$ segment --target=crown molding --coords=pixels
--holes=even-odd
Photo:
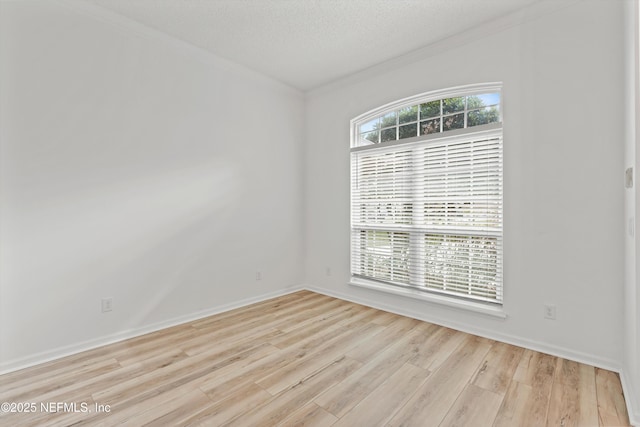
[[[412,63],[434,56],[451,49],[534,20],[579,2],[583,0],[542,0],[520,10],[486,22],[470,29],[359,71],[345,75],[325,84],[303,91],[260,72],[217,55],[205,49],[116,13],[97,5],[80,0],[52,0],[56,3],[101,22],[111,25],[124,32],[160,42],[190,54],[203,61],[234,72],[244,72],[265,81],[269,81],[298,94],[312,96],[340,88],[359,81],[366,80]],[[0,0],[0,2],[25,2],[28,0]]]
[[[453,49],[534,20],[570,6],[584,0],[542,0],[522,9],[495,19],[490,20],[469,29],[433,43],[351,74],[346,75],[326,84],[305,91],[305,96],[313,96],[328,92],[365,80],[370,79],[402,67]]]
[[[125,16],[118,14],[100,6],[80,0],[52,0],[51,2],[59,5],[71,11],[107,25],[122,33],[135,36],[160,43],[179,52],[186,54],[202,62],[233,73],[245,75],[249,78],[260,81],[278,87],[298,96],[304,94],[299,89],[264,74],[258,71],[218,55],[206,49],[169,34],[153,28]],[[26,2],[29,0],[8,0],[14,2]]]

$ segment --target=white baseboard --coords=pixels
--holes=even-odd
[[[500,333],[495,331],[478,327],[470,324],[457,322],[435,316],[429,313],[417,312],[393,305],[383,303],[367,298],[357,298],[340,292],[330,291],[315,286],[305,285],[304,288],[311,291],[375,308],[401,315],[436,324],[471,334],[533,350],[605,369],[619,372],[621,365],[616,361],[595,357],[591,355],[566,348],[507,334]]]
[[[425,321],[475,335],[525,348],[563,358],[619,373],[631,424],[633,426],[640,427],[640,412],[638,396],[634,391],[630,381],[620,363],[612,360],[596,357],[582,352],[578,352],[571,349],[511,335],[476,327],[475,325],[463,324],[434,316],[426,315],[422,312],[416,312],[393,305],[386,304],[366,298],[356,297],[342,293],[310,285],[304,285],[304,289],[329,296],[401,315]]]
[[[321,288],[310,285],[300,285],[286,288],[214,307],[208,309],[138,328],[131,329],[83,342],[61,347],[36,354],[2,363],[0,363],[0,374],[8,373],[106,345],[118,342],[170,327],[196,320],[301,290],[307,290],[359,304],[413,318],[437,324],[464,332],[522,347],[605,369],[619,373],[628,409],[630,421],[633,426],[640,427],[640,410],[638,396],[633,388],[630,380],[618,362],[593,356],[566,348],[497,332],[428,315],[422,312],[416,312],[393,305],[386,304],[366,298],[356,298],[350,295]]]
[[[0,363],[0,374],[11,372],[71,355],[81,352],[146,334],[259,302],[305,289],[311,291],[405,316],[437,324],[464,332],[507,343],[617,372],[621,371],[619,363],[609,360],[594,357],[590,355],[565,348],[502,333],[440,318],[420,312],[416,312],[393,305],[386,304],[366,298],[358,298],[339,292],[331,291],[310,285],[300,285],[286,288],[229,303],[137,328],[133,328],[97,338],[57,348],[20,358]]]
[[[137,328],[133,328],[97,338],[61,347],[5,362],[0,363],[0,375],[26,368],[110,344],[122,341],[160,330],[231,310],[305,289],[301,286],[293,286],[286,288],[214,307],[208,309],[185,315]]]

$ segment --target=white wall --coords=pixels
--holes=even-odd
[[[624,123],[622,35],[623,13],[622,2],[584,1],[534,19],[523,15],[521,24],[449,49],[439,48],[433,55],[377,73],[370,71],[307,95],[306,162],[306,241],[307,261],[306,282],[317,290],[469,331],[617,370],[622,364],[623,332],[624,237],[623,130]],[[505,310],[509,317],[504,320],[349,285],[349,119],[391,101],[427,91],[466,84],[493,81],[504,82],[504,164]],[[544,303],[557,304],[557,321],[543,319]]]
[[[0,98],[1,182],[0,372],[202,313],[282,291],[302,283],[302,222],[301,147],[304,102],[301,93],[245,69],[129,23],[51,1],[0,2]],[[113,296],[113,312],[101,314],[100,299]],[[256,281],[256,270],[262,271],[262,281]]]
[[[640,200],[636,195],[638,191],[638,183],[634,182],[634,187],[625,190],[625,217],[627,232],[625,236],[625,278],[624,299],[625,303],[624,368],[621,378],[625,386],[626,397],[630,407],[630,415],[635,425],[640,425],[640,336],[640,296],[637,270],[640,265],[636,248],[637,243],[637,204]],[[638,34],[638,2],[630,0],[625,2],[624,49],[625,67],[624,81],[627,88],[624,99],[625,113],[625,133],[624,137],[625,145],[625,167],[634,167],[636,180],[640,176],[637,172],[638,162],[635,157],[640,154],[640,149],[636,148],[640,141],[637,126],[640,99],[638,89],[638,47],[639,43]]]
[[[307,95],[305,104],[300,93],[240,67],[122,20],[44,0],[0,3],[0,372],[289,289],[304,282],[320,291],[614,369],[624,366],[628,386],[640,391],[639,345],[640,307],[635,239],[623,238],[628,217],[635,214],[639,198],[622,189],[622,172],[639,152],[629,140],[628,82],[623,63],[623,10],[630,2],[585,1],[570,7],[496,33],[381,72],[366,72]],[[509,316],[503,320],[349,286],[349,119],[390,101],[434,89],[495,80],[504,81],[505,187],[505,308]],[[558,320],[543,320],[542,304],[557,304]],[[100,314],[100,298],[114,297],[114,312]],[[264,280],[255,281],[255,270],[261,270]]]

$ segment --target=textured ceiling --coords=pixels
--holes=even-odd
[[[304,91],[311,89],[438,41],[487,21],[513,12],[540,0],[85,0],[136,21],[246,66]]]

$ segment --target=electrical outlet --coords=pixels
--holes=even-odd
[[[545,319],[554,320],[556,319],[556,306],[551,304],[545,304],[544,307],[544,317]]]
[[[107,298],[103,298],[101,301],[101,310],[103,313],[112,311],[113,309],[113,300],[112,296]]]
[[[257,271],[256,274],[256,281],[258,281],[262,280],[262,275],[260,271]]]
[[[325,270],[326,276],[330,276],[332,275],[331,268],[332,267],[326,267]]]

